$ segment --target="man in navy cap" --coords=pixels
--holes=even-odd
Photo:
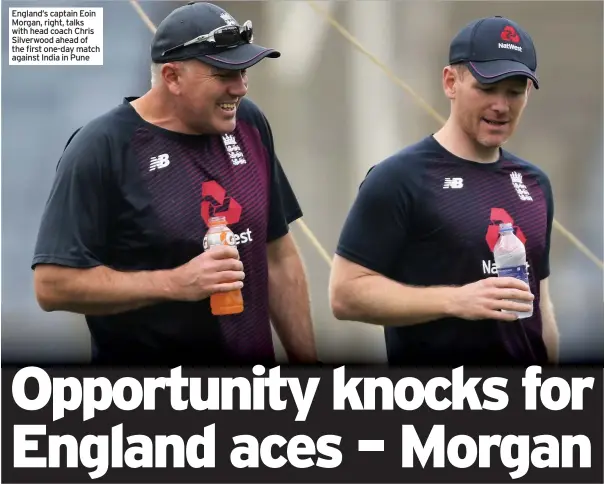
[[[548,289],[550,243],[554,205],[550,180],[540,168],[501,148],[517,127],[532,87],[538,88],[536,51],[530,35],[513,21],[500,17],[478,19],[463,28],[450,44],[449,63],[443,70],[442,85],[451,105],[450,116],[442,129],[372,167],[363,182],[341,233],[330,281],[331,308],[338,319],[360,321],[384,326],[388,358],[391,364],[447,364],[540,364],[557,361],[558,335]],[[497,277],[493,254],[500,223],[511,223],[527,251],[529,285],[512,277]],[[529,310],[534,308],[532,317],[519,320],[513,312]]]
[[[247,98],[247,69],[267,57],[280,57],[278,51],[253,44],[253,28],[249,21],[241,25],[227,11],[208,3],[195,3],[177,8],[160,24],[152,41],[152,88],[140,98],[126,98],[122,104],[84,126],[70,139],[61,159],[40,228],[33,261],[35,289],[40,306],[47,311],[69,311],[85,315],[93,340],[93,363],[119,365],[273,364],[275,360],[271,331],[271,319],[291,362],[315,363],[316,354],[304,268],[288,227],[303,214],[276,154],[270,126],[260,109]],[[237,244],[204,251],[203,238],[209,227],[210,217],[225,216]],[[210,307],[210,295],[242,288],[245,311],[232,316],[213,316]]]

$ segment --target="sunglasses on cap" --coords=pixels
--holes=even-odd
[[[202,44],[206,43],[218,48],[225,48],[234,47],[241,44],[253,42],[253,35],[252,22],[248,20],[242,25],[228,25],[219,27],[206,34],[201,35],[163,52],[162,56],[184,47],[195,44]]]

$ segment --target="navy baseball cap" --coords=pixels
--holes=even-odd
[[[233,70],[247,69],[267,57],[272,58],[280,57],[280,52],[270,48],[260,46],[253,43],[253,32],[251,22],[247,21],[242,26],[225,10],[213,4],[204,2],[191,2],[172,11],[158,26],[151,45],[151,55],[153,62],[158,63],[195,59],[219,68]]]
[[[516,23],[506,18],[499,16],[477,19],[465,26],[455,37],[450,44],[449,59],[450,64],[465,64],[478,81],[485,84],[493,83],[514,76],[524,76],[530,78],[538,90],[539,82],[536,75],[537,63],[535,46],[529,34]]]

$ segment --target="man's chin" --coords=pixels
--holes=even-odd
[[[504,137],[502,136],[489,136],[479,139],[478,140],[479,144],[486,148],[499,148],[509,141],[509,136]]]
[[[215,128],[217,133],[222,134],[226,134],[230,133],[234,131],[236,127],[236,119],[231,119],[233,120],[225,120],[215,123]]]

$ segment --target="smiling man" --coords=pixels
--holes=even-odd
[[[443,69],[442,87],[451,104],[450,116],[442,129],[374,166],[365,178],[343,228],[331,273],[330,292],[332,309],[336,318],[384,325],[388,358],[391,364],[427,365],[492,364],[541,364],[558,360],[558,336],[548,288],[550,242],[554,205],[549,178],[538,167],[501,148],[517,128],[532,86],[538,88],[536,52],[529,34],[510,19],[494,17],[476,20],[460,31],[450,45],[449,65]],[[512,277],[497,278],[492,254],[500,223],[512,223],[519,238],[525,242],[529,267],[529,286]],[[519,320],[502,310],[525,311],[528,303],[534,305],[533,317]]]
[[[301,210],[276,154],[269,123],[257,106],[247,99],[247,69],[267,57],[280,57],[278,51],[253,44],[251,22],[240,25],[227,11],[208,3],[194,3],[175,9],[159,26],[152,42],[152,89],[140,98],[126,98],[124,103],[81,128],[70,140],[58,165],[56,178],[44,213],[33,260],[35,289],[40,306],[47,311],[67,311],[84,314],[92,335],[93,363],[119,365],[273,364],[275,360],[271,331],[271,320],[292,363],[313,363],[316,356],[308,293],[303,265],[289,230],[289,224],[301,216]],[[203,238],[213,216],[224,216],[235,235],[236,246],[203,251]],[[238,315],[216,317],[210,313],[210,294],[241,288],[246,309]]]

